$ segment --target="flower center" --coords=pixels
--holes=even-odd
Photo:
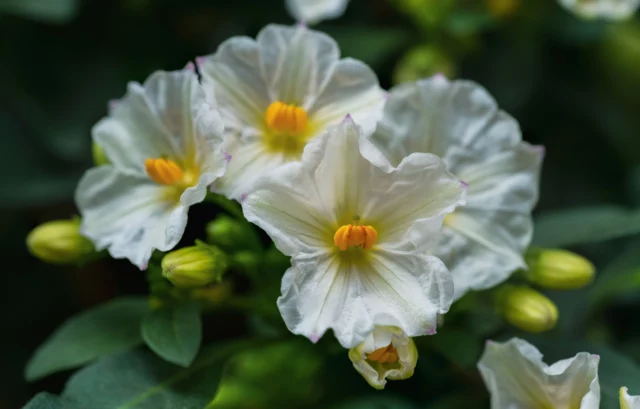
[[[280,152],[291,155],[299,155],[306,143],[308,131],[308,119],[306,111],[302,108],[298,106],[277,101],[270,104],[265,113],[265,121],[267,129],[264,136],[265,142],[270,150]]]
[[[377,362],[382,364],[385,363],[395,363],[399,360],[397,349],[390,343],[388,346],[380,348],[369,354],[367,354],[367,359],[371,361]]]
[[[344,225],[337,229],[336,233],[334,235],[334,243],[340,250],[345,251],[348,247],[357,246],[361,246],[365,249],[370,249],[375,245],[377,238],[377,231],[371,226],[365,226],[349,224],[348,225]]]
[[[149,158],[145,160],[145,168],[147,173],[152,180],[158,184],[179,186],[184,188],[193,186],[196,181],[196,177],[195,173],[189,170],[185,171],[175,162],[165,158]]]

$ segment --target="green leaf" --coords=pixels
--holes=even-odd
[[[598,371],[601,393],[601,402],[600,409],[619,409],[618,395],[620,387],[626,386],[632,391],[640,391],[640,368],[629,358],[605,346],[593,344],[587,342],[562,338],[554,338],[529,336],[527,340],[540,349],[545,356],[545,362],[549,364],[557,361],[575,356],[579,352],[587,352],[601,356]]]
[[[305,341],[295,340],[275,344],[242,352],[233,357],[228,363],[226,368],[216,396],[206,409],[241,409],[264,408],[294,408],[307,407],[320,397],[316,379],[322,364],[322,359],[314,346]],[[294,383],[296,388],[290,388]]]
[[[383,63],[387,57],[396,52],[408,43],[411,37],[409,32],[404,30],[366,27],[362,26],[355,26],[353,27],[343,27],[327,28],[327,33],[333,37],[338,43],[342,52],[343,57],[351,57],[362,61],[371,66],[377,66]]]
[[[548,247],[566,247],[575,245],[602,241],[640,233],[640,212],[627,210],[616,205],[577,208],[546,213],[536,219],[533,245]]]
[[[65,23],[72,19],[75,15],[79,4],[79,0],[0,0],[0,12],[4,12],[42,21],[54,23]]]
[[[77,409],[77,406],[63,399],[53,395],[46,392],[42,392],[37,395],[22,408],[25,409]]]
[[[145,342],[154,352],[167,361],[186,367],[192,363],[197,354],[200,347],[202,336],[202,327],[199,309],[195,303],[182,303],[153,311],[144,317],[142,324],[142,335]]]
[[[190,368],[181,368],[160,359],[150,351],[139,349],[107,357],[84,369],[72,376],[63,393],[62,397],[78,403],[81,408],[103,409],[203,409],[212,398],[216,391],[226,359],[245,348],[254,347],[262,341],[245,340],[206,347]]]
[[[410,402],[400,398],[376,395],[374,396],[368,396],[350,400],[336,406],[331,406],[332,409],[414,409],[417,407]]]
[[[48,338],[36,351],[26,367],[25,376],[28,381],[33,381],[58,371],[74,368],[85,364],[102,356],[128,349],[142,342],[140,334],[140,324],[144,315],[148,309],[146,299],[139,297],[122,297],[108,302],[69,319]]]
[[[445,23],[446,28],[454,35],[459,36],[468,36],[489,28],[496,24],[495,18],[487,11],[463,10],[455,11],[449,15]]]

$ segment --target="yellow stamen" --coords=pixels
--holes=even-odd
[[[307,113],[303,108],[293,105],[286,104],[279,101],[277,101],[270,104],[265,113],[265,118],[267,125],[271,130],[281,134],[286,134],[294,136],[298,136],[305,131],[308,122]]]
[[[169,159],[159,158],[155,159],[153,158],[145,159],[145,164],[146,172],[154,182],[167,185],[175,184],[184,180],[185,178],[185,174],[179,165]]]
[[[336,232],[334,236],[334,243],[340,250],[345,251],[348,247],[355,246],[361,246],[365,249],[371,249],[377,240],[377,231],[371,226],[363,226],[350,224],[341,226]]]
[[[371,361],[378,362],[382,364],[384,363],[388,363],[392,364],[397,362],[399,358],[397,350],[391,343],[388,346],[380,348],[371,353],[367,355],[367,359]]]

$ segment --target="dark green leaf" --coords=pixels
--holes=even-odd
[[[593,344],[587,342],[562,338],[536,337],[527,337],[545,356],[545,362],[550,364],[559,360],[573,357],[579,352],[587,352],[600,355],[599,372],[598,370],[601,393],[601,409],[619,409],[619,390],[622,386],[626,386],[632,391],[640,391],[640,368],[629,358],[605,346]]]
[[[142,336],[147,345],[162,358],[168,361],[185,367],[189,366],[196,356],[200,347],[202,335],[202,327],[199,309],[195,303],[182,303],[150,312],[144,319],[142,325]]]
[[[113,300],[69,319],[46,340],[37,350],[27,365],[25,375],[26,379],[30,381],[38,379],[58,371],[77,367],[103,356],[130,348],[142,342],[140,334],[140,326],[142,318],[148,309],[146,299],[138,297],[127,297]]]
[[[25,409],[77,409],[77,406],[71,403],[66,400],[53,395],[46,392],[42,392],[34,397],[28,404],[22,408]]]
[[[564,247],[587,243],[597,242],[640,233],[640,212],[632,211],[616,206],[595,206],[591,207],[577,208],[546,213],[536,219],[533,245],[547,247]]]
[[[297,408],[306,407],[320,396],[315,379],[322,365],[322,360],[315,347],[304,341],[295,340],[271,345],[242,352],[233,357],[228,363],[226,368],[216,396],[207,409]],[[290,388],[294,383],[296,388]]]
[[[376,395],[377,396],[369,396],[350,400],[336,406],[330,407],[333,409],[414,409],[417,407],[410,402],[400,398]]]
[[[339,27],[327,29],[327,32],[337,41],[341,48],[343,57],[351,57],[362,61],[374,67],[382,63],[389,56],[403,47],[410,40],[410,35],[407,31],[396,29],[384,29],[368,27]]]
[[[223,369],[225,361],[233,354],[246,348],[256,346],[257,341],[237,341],[232,343],[210,346],[204,350],[190,368],[180,368],[160,359],[150,351],[140,349],[106,357],[72,376],[65,389],[62,396],[75,402],[82,408],[101,409],[203,409],[215,394]]]
[[[477,361],[480,355],[483,344],[482,340],[469,331],[444,327],[438,332],[437,336],[431,337],[434,348],[444,355],[446,358],[461,368],[470,368],[475,367]]]
[[[77,0],[0,0],[0,12],[4,12],[30,18],[36,20],[40,20],[53,23],[65,23],[75,16],[79,1]]]

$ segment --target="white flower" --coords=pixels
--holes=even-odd
[[[630,396],[626,387],[622,387],[619,392],[620,404],[620,409],[640,409],[640,396]]]
[[[270,25],[262,30],[255,41],[246,37],[232,38],[221,45],[215,54],[197,59],[206,86],[214,90],[225,122],[227,151],[234,157],[225,176],[216,186],[217,191],[236,199],[249,192],[252,184],[262,173],[290,161],[299,160],[303,149],[307,142],[324,131],[331,124],[339,123],[346,114],[351,114],[355,120],[370,125],[366,132],[372,132],[384,104],[384,91],[380,88],[375,73],[363,63],[352,59],[339,59],[339,49],[334,40],[322,33],[310,30],[302,26],[292,27]]]
[[[541,149],[522,142],[518,124],[513,118],[499,109],[491,96],[481,87],[471,82],[463,81],[448,82],[443,75],[392,88],[382,119],[372,138],[395,165],[412,152],[428,152],[442,157],[448,170],[469,185],[467,205],[446,218],[442,233],[435,238],[438,242],[437,256],[444,261],[453,276],[456,300],[471,289],[477,290],[490,288],[503,281],[515,270],[526,267],[523,255],[531,240],[533,230],[531,211],[537,201],[539,173],[543,156]]]
[[[590,19],[599,18],[611,20],[619,20],[631,17],[640,5],[640,0],[559,0],[560,4],[577,15],[584,18]]]
[[[109,116],[96,124],[92,131],[93,139],[105,152],[111,163],[89,170],[81,180],[76,192],[76,202],[83,216],[81,231],[94,242],[98,249],[107,248],[114,258],[127,258],[141,269],[145,267],[154,249],[166,251],[174,247],[182,237],[187,221],[188,207],[204,199],[208,186],[225,172],[226,160],[222,149],[222,121],[211,95],[207,95],[199,84],[192,63],[182,71],[153,73],[144,84],[130,83],[125,97],[111,108]]]
[[[408,337],[398,328],[385,326],[375,328],[371,334],[359,345],[349,351],[349,357],[354,367],[365,379],[371,386],[377,389],[384,389],[387,379],[396,380],[403,380],[412,376],[418,359],[418,351],[412,338]]]
[[[299,21],[309,24],[314,24],[326,19],[331,19],[339,17],[345,12],[349,0],[286,0],[286,6],[293,17]]]
[[[598,371],[599,356],[581,352],[572,358],[559,361],[549,366],[542,361],[543,356],[535,347],[523,340],[515,338],[505,343],[488,342],[478,367],[491,396],[491,409],[542,408],[567,409],[598,409],[600,400],[600,390],[597,371]]]
[[[437,232],[445,215],[463,202],[465,186],[446,171],[440,159],[432,154],[411,154],[394,169],[363,134],[361,129],[348,116],[342,124],[333,127],[306,147],[301,162],[292,162],[269,173],[256,184],[257,188],[243,203],[245,216],[267,232],[281,251],[292,258],[292,267],[284,274],[278,306],[286,324],[293,333],[305,335],[315,342],[331,327],[344,348],[352,348],[364,340],[376,325],[397,326],[409,336],[434,334],[437,314],[448,311],[453,291],[450,275],[442,262],[427,253],[423,246],[429,236]]]

